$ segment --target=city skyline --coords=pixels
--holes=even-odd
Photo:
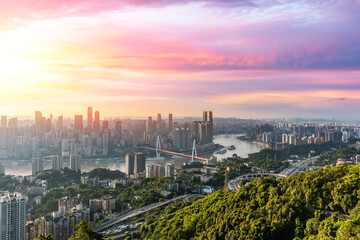
[[[61,113],[65,116],[72,116],[88,106],[101,110],[103,116],[147,116],[157,112],[177,112],[177,116],[193,116],[204,109],[212,109],[219,117],[263,118],[286,117],[298,117],[331,118],[340,116],[346,118],[359,118],[354,110],[360,104],[360,66],[359,51],[360,33],[356,30],[360,22],[360,1],[351,0],[335,1],[295,1],[287,2],[256,0],[232,1],[213,0],[209,1],[193,1],[189,0],[169,1],[146,0],[142,1],[87,1],[77,0],[57,1],[30,0],[20,5],[10,0],[2,4],[0,28],[0,63],[2,67],[0,97],[0,110],[8,115],[32,115],[33,109],[40,109],[45,113]]]

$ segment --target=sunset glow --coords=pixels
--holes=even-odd
[[[360,2],[354,0],[332,1],[276,1],[254,0],[223,1],[219,0],[195,1],[187,0],[165,1],[156,0],[122,1],[93,0],[89,1],[73,0],[57,1],[29,0],[22,3],[7,1],[0,10],[0,109],[10,115],[33,115],[34,109],[40,109],[46,114],[62,114],[69,116],[84,111],[88,105],[101,110],[103,116],[144,116],[160,112],[169,112],[175,108],[178,115],[192,116],[204,109],[212,109],[218,116],[257,117],[309,117],[335,117],[339,115],[351,118],[359,118],[352,109],[360,104]]]

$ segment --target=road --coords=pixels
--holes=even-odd
[[[184,195],[173,198],[162,202],[151,204],[147,206],[134,210],[123,215],[115,219],[110,220],[100,225],[93,228],[93,230],[99,232],[113,225],[127,220],[159,207],[166,205],[174,201],[186,198],[190,198],[199,196],[203,196],[204,195],[192,194],[187,194],[189,195]]]
[[[319,156],[315,156],[304,160],[300,160],[296,163],[283,170],[283,171],[279,173],[279,175],[290,176],[296,174],[296,173],[304,171],[308,165],[312,164]],[[228,186],[229,190],[233,191],[237,191],[240,187],[238,184],[239,181],[238,177],[233,179],[228,182]]]
[[[296,174],[296,173],[304,171],[308,165],[312,164],[319,156],[314,156],[316,157],[309,158],[305,160],[301,160],[285,169],[281,172],[278,174],[283,175],[290,176]]]

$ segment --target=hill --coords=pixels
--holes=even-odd
[[[282,179],[267,178],[255,180],[242,187],[236,192],[219,191],[195,202],[191,205],[147,222],[141,229],[140,233],[132,235],[132,239],[244,239],[360,239],[360,188],[360,166],[342,166],[340,167],[327,167],[314,172],[305,173]]]

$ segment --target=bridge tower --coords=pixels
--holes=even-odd
[[[197,157],[196,142],[196,140],[193,140],[192,155],[192,162],[194,162],[194,157]]]
[[[160,136],[158,135],[157,139],[156,148],[156,157],[159,158],[160,157],[160,153],[159,150],[161,150]]]

